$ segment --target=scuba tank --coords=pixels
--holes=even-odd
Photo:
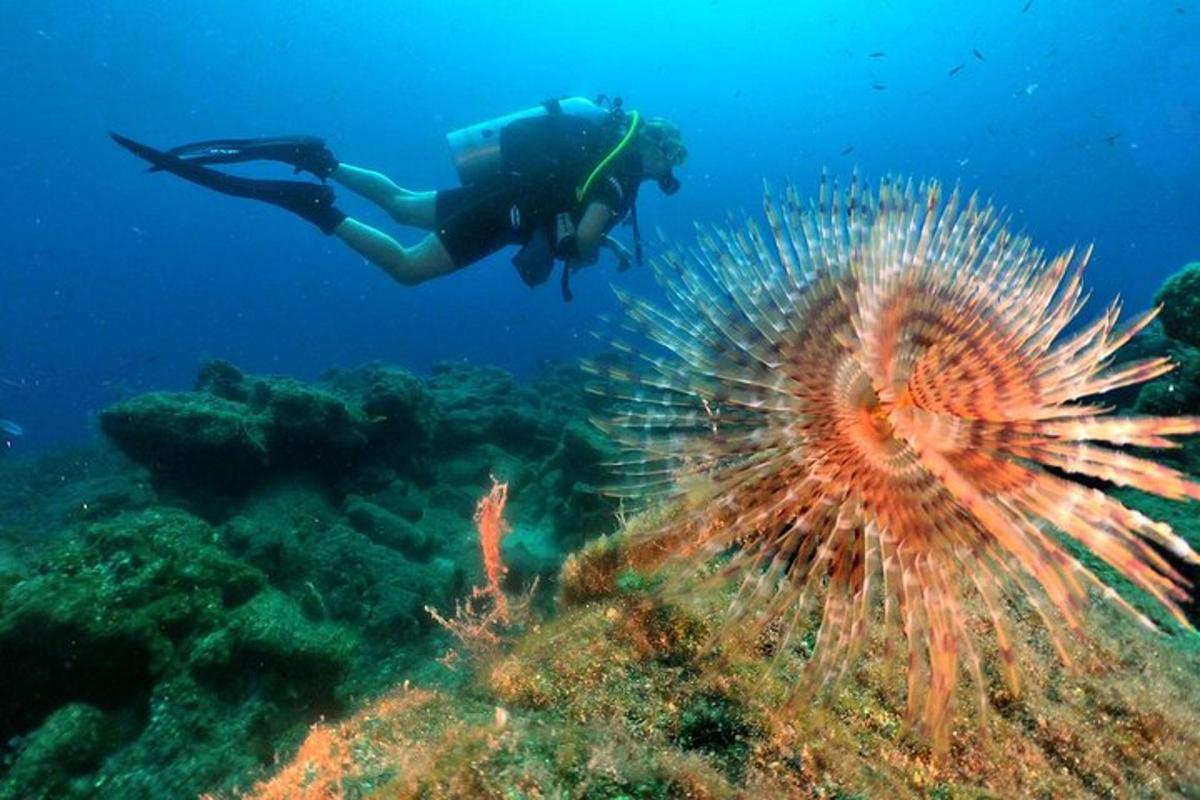
[[[517,175],[540,175],[555,168],[560,155],[552,145],[555,137],[567,141],[578,141],[565,134],[584,132],[585,136],[615,137],[620,140],[615,147],[603,145],[606,152],[581,186],[575,187],[575,200],[580,200],[605,166],[631,142],[639,124],[638,112],[625,113],[621,98],[601,95],[594,101],[578,96],[546,101],[539,105],[452,131],[446,136],[456,173],[463,185],[479,185]],[[551,272],[556,259],[564,260],[561,288],[564,299],[570,301],[569,269],[565,262],[574,246],[575,222],[571,208],[558,211],[550,222],[535,229],[512,260],[524,282],[531,287],[544,282]],[[631,207],[634,223],[636,261],[642,263],[642,250],[636,224],[636,211]]]
[[[452,131],[446,136],[456,173],[464,185],[482,182],[501,174],[506,167],[501,142],[501,131],[511,123],[520,120],[553,115],[562,115],[592,122],[600,123],[609,118],[613,111],[582,96],[577,96],[556,100],[549,100],[539,105]]]

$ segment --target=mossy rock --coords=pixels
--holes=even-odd
[[[238,499],[270,477],[297,472],[315,473],[334,487],[357,471],[368,444],[368,418],[357,400],[287,378],[247,378],[233,366],[220,361],[207,363],[201,370],[196,391],[189,393],[148,393],[114,405],[101,413],[101,428],[124,453],[150,470],[155,485],[213,520],[227,517],[230,497]]]
[[[405,689],[390,695],[341,724],[315,726],[291,765],[259,788],[254,798],[321,796],[400,798],[478,798],[482,800],[516,800],[520,798],[574,798],[578,800],[720,800],[741,796],[698,754],[680,752],[610,724],[576,725],[541,716],[510,715],[501,708],[430,692]]]
[[[503,586],[510,592],[519,593],[532,584],[535,579],[544,582],[552,581],[560,570],[565,554],[559,549],[549,526],[523,523],[515,524],[501,541],[502,559],[508,570],[503,581]]]
[[[1176,340],[1194,347],[1200,347],[1200,262],[1193,262],[1188,264],[1169,278],[1155,294],[1154,303],[1163,306],[1159,318],[1167,335]]]
[[[101,429],[126,455],[146,467],[160,484],[210,487],[221,491],[243,492],[257,484],[270,461],[264,419],[242,404],[204,393],[176,393],[156,392],[138,396],[105,409],[100,416]]]
[[[567,607],[578,605],[610,597],[618,591],[618,580],[626,565],[619,537],[613,535],[598,538],[589,542],[580,550],[568,556],[561,569],[559,580],[559,587],[562,603]]]
[[[262,574],[212,545],[212,529],[185,512],[156,510],[125,514],[91,526],[47,553],[27,577],[9,586],[0,599],[0,659],[8,674],[6,690],[0,697],[1,737],[24,731],[47,713],[69,702],[86,702],[109,708],[143,702],[154,683],[180,663],[178,655],[194,635],[220,627],[223,614],[247,601],[264,586]]]
[[[363,408],[370,422],[370,435],[373,442],[381,442],[393,446],[420,448],[429,446],[438,417],[433,398],[421,380],[405,371],[388,368],[380,368],[371,372],[369,386],[363,395]]]
[[[273,584],[301,604],[311,620],[328,620],[350,625],[367,635],[364,645],[380,652],[392,651],[411,642],[413,635],[427,631],[433,623],[422,607],[427,604],[445,607],[464,592],[465,572],[455,563],[431,556],[433,547],[459,552],[436,535],[438,514],[427,515],[419,529],[363,501],[351,501],[361,525],[393,525],[415,534],[410,544],[423,550],[422,561],[373,540],[372,536],[355,529],[342,511],[308,484],[280,484],[255,499],[221,529],[221,539],[234,551],[271,577]],[[458,520],[458,525],[469,531],[469,520]]]
[[[329,713],[335,710],[335,689],[349,669],[356,641],[347,629],[331,624],[310,622],[300,611],[297,605],[280,592],[266,590],[236,610],[221,628],[198,640],[191,652],[190,665],[195,675],[226,693],[233,692],[238,697],[264,692],[263,682],[274,683],[264,688],[266,694],[276,696],[303,695],[307,704]]]
[[[385,509],[409,522],[420,522],[425,514],[425,499],[412,484],[404,480],[397,479],[390,482],[377,491],[372,493],[369,498],[371,502]]]
[[[244,374],[231,363],[221,360],[211,360],[204,363],[199,371],[195,385],[195,391],[208,393],[220,398],[240,403],[247,403],[250,397],[250,387]]]
[[[616,477],[608,465],[617,460],[620,451],[591,426],[575,420],[563,428],[554,451],[543,464],[538,496],[542,503],[542,511],[553,518],[560,547],[565,550],[578,548],[586,541],[600,535],[610,533],[616,528],[617,503],[601,491],[600,487],[615,484]]]
[[[439,452],[446,453],[487,442],[513,453],[526,454],[544,451],[552,431],[561,426],[543,414],[538,396],[518,384],[511,375],[499,369],[477,367],[457,363],[438,365],[427,383],[441,410],[435,436],[435,447]]]
[[[122,746],[107,756],[98,771],[90,776],[87,792],[55,800],[157,800],[164,797],[195,798],[206,792],[221,798],[241,797],[252,776],[266,768],[316,721],[329,712],[300,691],[288,691],[275,675],[247,673],[240,683],[223,685],[219,691],[194,678],[190,671],[180,671],[155,685],[132,737],[127,727],[113,724],[113,733],[122,736]]]
[[[680,710],[678,727],[673,739],[678,746],[686,750],[696,750],[710,755],[722,772],[735,783],[740,782],[756,740],[764,735],[763,726],[756,721],[746,705],[727,695],[708,689],[687,698]]]
[[[405,519],[380,506],[361,498],[353,497],[348,499],[345,505],[345,512],[352,526],[375,543],[398,551],[411,559],[420,561],[427,560],[435,549],[435,544],[421,529]]]
[[[1160,416],[1190,415],[1200,413],[1200,351],[1190,346],[1176,346],[1170,354],[1177,368],[1164,376],[1142,386],[1134,408],[1138,413]]]
[[[127,473],[100,476],[68,483],[49,500],[55,519],[67,522],[102,520],[124,512],[146,508],[155,502],[156,496],[145,477],[138,473]]]
[[[1139,414],[1155,416],[1187,416],[1200,414],[1200,350],[1189,346],[1176,344],[1171,353],[1177,367],[1174,371],[1141,387],[1134,409]],[[1181,447],[1154,451],[1151,458],[1195,475],[1200,475],[1200,436],[1184,436],[1177,440]]]
[[[343,687],[362,642],[347,626],[309,619],[297,601],[267,586],[262,573],[223,550],[212,527],[183,511],[156,509],[117,516],[79,529],[48,550],[21,575],[0,585],[0,661],[5,667],[5,691],[0,694],[0,741],[17,743],[0,798],[154,798],[162,796],[192,796],[272,760],[281,737],[299,733],[319,717],[344,711]]]
[[[51,713],[40,726],[24,740],[0,789],[0,800],[58,800],[93,796],[91,775],[99,766],[103,758],[122,742],[115,736],[110,716],[95,706],[84,703],[70,703]]]
[[[1155,319],[1115,353],[1113,357],[1113,366],[1131,362],[1166,356],[1178,361],[1177,351],[1186,347],[1165,335],[1160,320]],[[1146,384],[1136,384],[1110,390],[1097,397],[1087,398],[1086,402],[1096,402],[1103,405],[1110,405],[1118,409],[1126,410],[1134,407],[1140,391]]]
[[[304,465],[334,470],[344,469],[367,445],[367,419],[360,407],[335,394],[287,378],[257,379],[251,393],[249,406],[264,417],[264,428],[272,467],[282,471]]]

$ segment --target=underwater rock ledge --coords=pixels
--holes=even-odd
[[[0,505],[0,661],[15,672],[0,695],[0,799],[195,797],[205,790],[247,785],[291,749],[317,719],[341,717],[406,677],[422,675],[430,686],[458,681],[434,661],[446,645],[425,606],[449,610],[483,572],[472,514],[493,473],[512,483],[512,532],[502,545],[512,587],[553,579],[567,552],[584,540],[614,529],[613,505],[593,491],[614,453],[586,422],[581,378],[573,371],[551,370],[534,386],[521,385],[500,370],[446,364],[424,378],[382,364],[331,371],[314,384],[245,375],[227,363],[213,362],[202,368],[195,391],[134,397],[104,412],[104,430],[136,463],[96,445],[76,448],[21,468],[9,463],[0,494],[20,501]]]
[[[638,533],[657,523],[652,514],[632,519],[628,532],[592,542],[563,566],[560,613],[472,665],[477,689],[454,692],[406,684],[342,722],[316,726],[291,762],[244,797],[266,800],[296,797],[423,798],[428,799],[535,797],[632,798],[904,798],[1192,796],[1200,789],[1200,721],[1192,699],[1200,688],[1200,646],[1138,630],[1107,607],[1096,608],[1089,621],[1099,636],[1084,653],[1077,671],[1062,670],[1033,613],[1019,616],[1018,631],[1030,641],[1018,654],[1028,684],[1021,696],[1012,695],[990,667],[988,689],[993,710],[984,720],[970,714],[955,723],[949,753],[938,758],[921,735],[906,725],[903,674],[881,640],[873,640],[843,686],[817,704],[788,704],[789,686],[803,671],[806,655],[792,652],[769,668],[769,642],[742,650],[708,648],[729,599],[726,592],[698,586],[685,597],[665,601],[648,571],[661,556],[638,546]],[[972,608],[974,624],[984,623],[983,608]],[[994,647],[985,655],[992,666],[999,660]]]

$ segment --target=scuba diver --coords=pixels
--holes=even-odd
[[[404,285],[415,285],[470,265],[510,244],[522,246],[512,261],[528,286],[545,282],[557,259],[564,262],[561,283],[563,298],[570,300],[569,276],[573,270],[596,263],[601,246],[615,253],[621,271],[642,258],[635,205],[639,184],[653,179],[665,194],[675,194],[680,184],[671,170],[684,164],[687,154],[678,127],[663,118],[644,118],[636,111],[625,111],[618,97],[607,103],[603,95],[594,102],[582,97],[564,98],[452,132],[446,136],[462,186],[439,191],[409,191],[381,173],[340,162],[320,138],[306,136],[202,141],[160,151],[113,132],[114,141],[151,164],[149,171],[165,171],[224,194],[258,200],[284,208],[339,239]],[[347,216],[337,206],[328,179],[384,209],[397,222],[432,232],[413,247],[404,247],[384,232]],[[278,161],[316,176],[322,183],[294,180],[261,180],[230,175],[207,166],[257,160]],[[625,218],[633,226],[635,254],[608,234]]]

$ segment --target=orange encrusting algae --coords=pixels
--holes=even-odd
[[[984,695],[982,656],[965,620],[964,596],[980,597],[997,639],[1002,670],[1013,689],[1019,687],[1006,596],[1023,596],[1041,617],[1060,656],[1069,659],[1064,628],[1078,634],[1089,590],[1098,590],[1148,627],[1153,625],[1069,552],[1064,536],[1087,548],[1167,608],[1182,625],[1187,583],[1164,555],[1195,563],[1200,559],[1172,529],[1067,476],[1086,476],[1176,499],[1200,499],[1196,481],[1124,449],[1175,447],[1169,437],[1200,432],[1200,418],[1109,417],[1088,398],[1166,374],[1173,366],[1163,357],[1113,365],[1113,354],[1155,317],[1152,310],[1118,331],[1116,302],[1091,324],[1067,331],[1085,302],[1081,274],[1091,252],[1048,258],[1025,237],[1008,233],[993,207],[953,191],[944,203],[940,185],[884,180],[876,195],[854,182],[845,196],[835,188],[805,207],[790,186],[780,202],[765,198],[770,240],[752,223],[743,229],[703,230],[688,256],[672,254],[655,268],[668,302],[661,307],[621,293],[629,327],[664,348],[661,356],[637,355],[641,368],[587,367],[610,382],[595,389],[620,405],[614,417],[596,421],[634,453],[621,465],[627,481],[613,491],[629,498],[675,500],[682,511],[651,535],[694,571],[716,554],[730,553],[719,574],[742,581],[729,617],[742,629],[784,621],[778,653],[815,610],[821,618],[809,667],[812,690],[833,684],[854,661],[881,616],[887,637],[898,626],[908,646],[908,714],[923,721],[936,749],[947,748],[955,691],[964,667]]]

